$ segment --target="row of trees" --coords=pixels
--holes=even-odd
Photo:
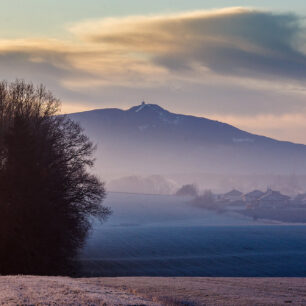
[[[109,216],[110,210],[101,204],[105,196],[104,184],[87,170],[94,165],[93,153],[94,147],[79,125],[64,116],[59,116],[60,101],[42,86],[36,87],[23,81],[17,81],[13,83],[0,82],[0,274],[63,274],[72,272],[74,259],[80,249],[83,245],[91,226],[90,217],[94,216],[102,220]]]

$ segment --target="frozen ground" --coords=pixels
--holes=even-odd
[[[0,277],[0,304],[5,305],[89,305],[157,305],[144,297],[137,296],[129,291],[105,286],[101,282],[84,279],[80,280],[62,277],[45,277],[13,276],[7,277]]]
[[[0,277],[0,305],[7,305],[170,305],[271,305],[306,305],[306,278],[300,278],[150,278],[146,277],[118,278],[92,278],[74,279],[61,277],[8,276],[10,277]]]

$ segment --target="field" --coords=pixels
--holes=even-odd
[[[78,278],[59,277],[5,276],[0,277],[0,305],[67,305],[229,305],[306,305],[306,226],[272,222],[267,220],[257,220],[233,213],[219,213],[190,206],[187,199],[171,196],[145,195],[110,193],[105,204],[112,208],[113,214],[108,221],[103,224],[95,223],[87,244],[78,258],[84,268]]]
[[[69,304],[78,305],[188,305],[289,305],[306,305],[306,279],[302,278],[178,278],[150,278],[146,277],[118,278],[92,278],[74,279],[62,277],[49,277],[12,276],[8,277],[0,277],[0,304],[5,305],[65,305]]]
[[[233,213],[225,213],[221,214],[189,205],[188,199],[171,196],[142,195],[130,194],[114,194],[109,194],[106,202],[113,210],[113,214],[104,225],[96,224],[88,243],[80,257],[83,267],[83,276],[183,276],[222,277],[306,277],[306,266],[305,262],[306,252],[306,226],[272,222],[265,220],[257,220]]]

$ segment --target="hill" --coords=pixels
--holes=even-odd
[[[208,173],[218,175],[279,175],[306,174],[306,146],[289,142],[281,141],[243,131],[231,125],[205,118],[172,113],[155,104],[142,104],[126,110],[112,108],[69,114],[71,118],[81,123],[92,140],[98,144],[97,163],[102,175],[108,179],[116,178],[133,175],[150,175],[154,174],[167,175],[187,175]]]

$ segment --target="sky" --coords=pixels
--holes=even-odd
[[[247,131],[272,137],[306,144],[306,0],[276,1],[187,0],[157,0],[153,1],[125,0],[67,0],[63,1],[45,0],[1,0],[0,23],[0,78],[10,81],[20,77],[36,84],[43,83],[62,101],[62,112],[72,112],[109,107],[128,108],[141,102],[154,103],[174,112],[206,117],[232,124]]]

